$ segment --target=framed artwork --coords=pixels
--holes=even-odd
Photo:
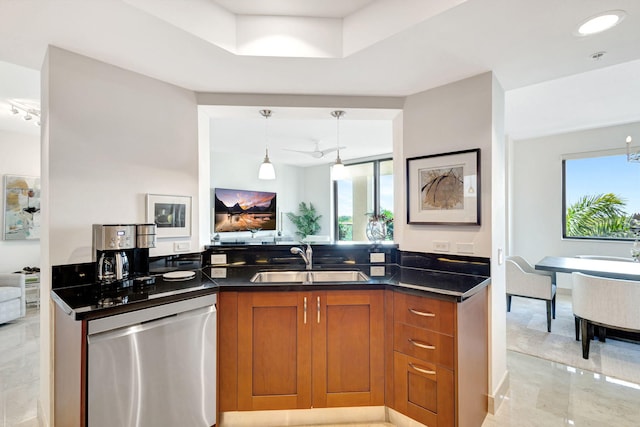
[[[412,224],[469,225],[480,225],[480,211],[481,207],[480,190],[480,149],[467,150],[419,157],[407,158],[406,162],[407,178],[407,223]]]
[[[146,202],[147,208],[147,222],[157,224],[157,238],[178,237],[191,237],[191,196],[177,196],[167,195],[147,194]]]
[[[40,178],[32,176],[10,175],[4,175],[4,229],[3,236],[4,240],[35,240],[40,238],[41,223],[40,200],[41,196],[40,189]]]

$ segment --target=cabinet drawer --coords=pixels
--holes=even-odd
[[[428,426],[449,427],[454,425],[454,404],[453,371],[443,368],[431,363],[425,362],[398,352],[394,352],[394,396],[397,410],[402,413]]]
[[[454,303],[446,301],[411,295],[400,293],[394,293],[394,320],[411,325],[450,335],[454,335],[454,316],[455,310]]]
[[[438,364],[453,369],[454,357],[454,342],[452,336],[439,333],[398,322],[394,322],[394,350],[422,360]]]

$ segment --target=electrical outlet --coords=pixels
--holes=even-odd
[[[226,278],[227,276],[227,269],[225,268],[218,267],[216,268],[211,268],[210,270],[211,276],[209,277],[214,278]]]
[[[469,254],[473,254],[474,252],[474,244],[472,243],[457,243],[457,252],[460,253]]]
[[[375,252],[371,253],[370,254],[370,262],[373,263],[384,263],[385,261],[385,253]]]
[[[227,254],[212,254],[210,260],[212,265],[216,265],[227,264]]]
[[[444,252],[448,252],[449,250],[449,242],[447,241],[433,241],[433,249],[436,251]]]
[[[370,269],[370,276],[373,277],[378,277],[385,276],[385,267],[383,266],[371,266]]]
[[[190,242],[174,242],[174,252],[185,252],[190,250]]]

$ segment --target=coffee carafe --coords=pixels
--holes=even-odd
[[[116,263],[115,252],[103,252],[100,256],[98,263],[98,280],[102,282],[110,282],[116,280]]]
[[[94,253],[97,259],[97,279],[101,282],[109,282],[129,279],[130,269],[129,256],[135,247],[136,225],[103,225],[95,224],[93,227],[93,241]]]

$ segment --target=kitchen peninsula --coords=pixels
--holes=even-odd
[[[59,308],[56,314],[68,318],[59,325],[77,325],[75,341],[83,341],[82,318],[108,317],[115,314],[217,293],[218,353],[217,384],[218,426],[233,426],[240,418],[245,422],[261,409],[284,415],[290,410],[364,406],[390,409],[427,425],[452,426],[480,426],[487,411],[488,371],[487,288],[490,281],[489,262],[482,258],[429,254],[401,251],[394,245],[353,244],[349,245],[328,245],[313,245],[313,272],[359,271],[365,275],[361,281],[272,282],[260,283],[250,281],[256,273],[268,271],[306,271],[303,259],[290,251],[291,245],[215,245],[204,248],[196,280],[179,283],[158,281],[155,290],[162,298],[118,300],[112,307],[97,307],[96,301],[72,302],[73,298],[82,298],[78,286],[54,289],[53,294]],[[76,359],[86,361],[86,348],[80,345]],[[85,417],[79,401],[77,411],[83,426]],[[69,312],[71,304],[83,309]],[[56,357],[56,365],[64,363],[64,359]],[[80,369],[77,375],[87,381]]]

